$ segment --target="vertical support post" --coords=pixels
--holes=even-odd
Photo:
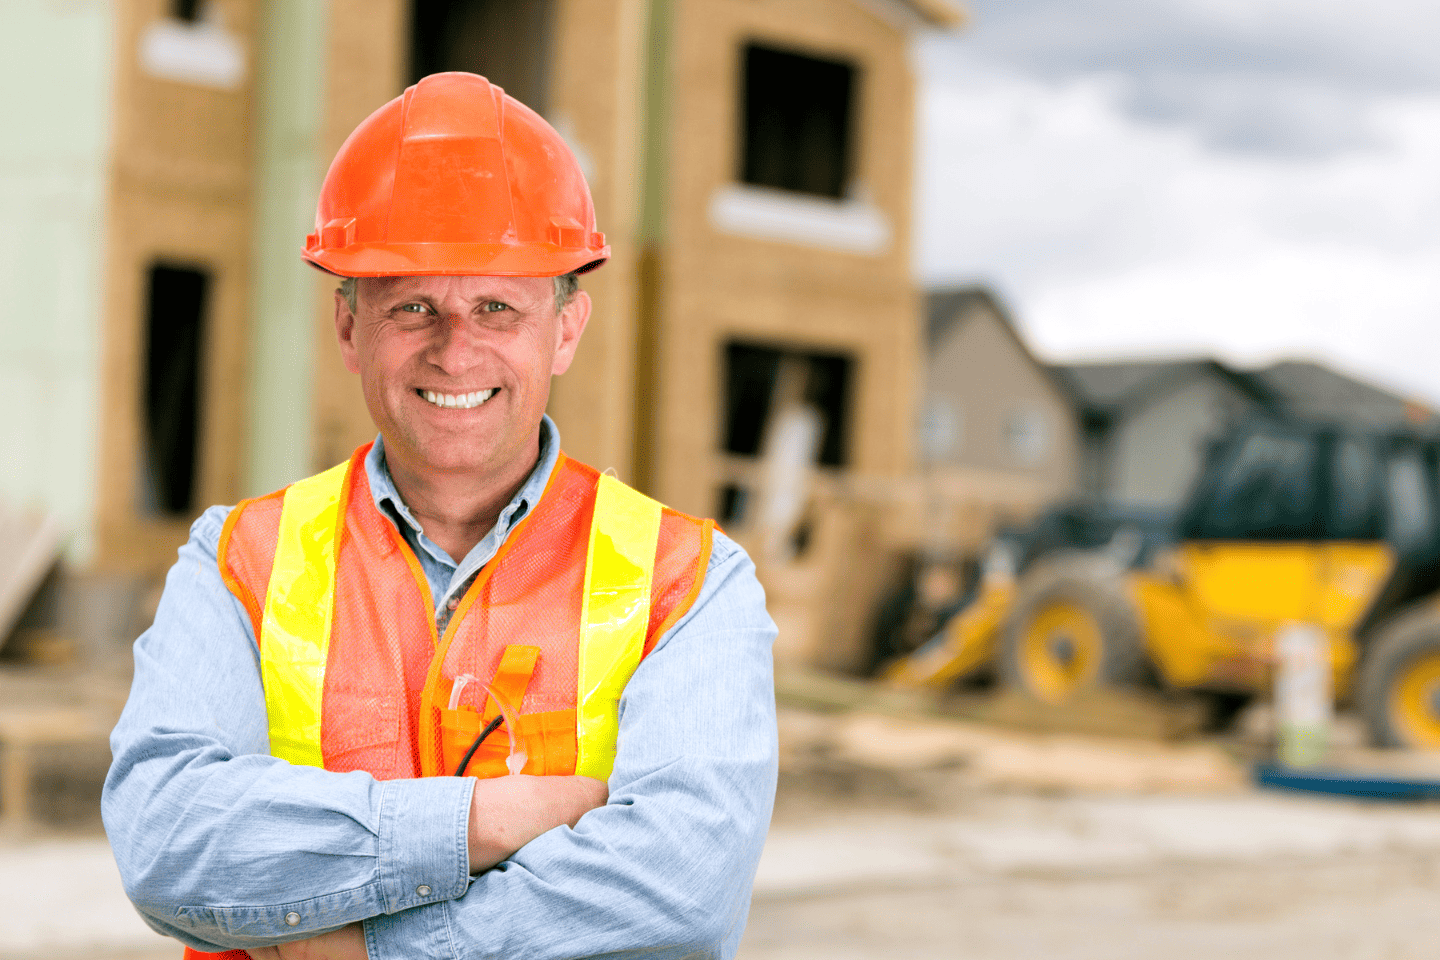
[[[310,473],[314,370],[314,272],[298,255],[309,229],[321,175],[320,144],[325,88],[328,0],[271,0],[263,4],[259,54],[256,176],[253,236],[252,348],[242,494],[250,497],[279,487]]]
[[[663,359],[661,347],[664,314],[663,257],[669,164],[668,117],[670,93],[670,60],[675,0],[651,0],[648,6],[642,98],[642,121],[643,151],[641,159],[642,182],[638,223],[639,259],[636,293],[635,388],[633,471],[635,488],[649,494],[655,494],[659,479],[655,459],[660,429],[659,367]]]

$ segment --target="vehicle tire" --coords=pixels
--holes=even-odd
[[[1005,625],[1000,661],[1001,674],[1007,685],[1017,688],[1042,701],[1060,704],[1079,691],[1103,685],[1137,683],[1148,673],[1138,616],[1124,585],[1124,573],[1104,559],[1088,556],[1070,556],[1037,565],[1022,578],[1014,610]]]
[[[1440,611],[1426,608],[1403,615],[1381,629],[1367,647],[1362,660],[1357,694],[1360,709],[1374,746],[1428,749],[1440,749]]]

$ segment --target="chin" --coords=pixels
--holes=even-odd
[[[487,451],[461,448],[458,444],[441,444],[436,446],[430,446],[420,451],[424,464],[432,469],[450,472],[482,472],[493,462],[493,455]]]

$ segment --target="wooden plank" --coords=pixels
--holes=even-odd
[[[8,830],[20,828],[30,821],[29,805],[31,757],[29,744],[0,742],[0,827]]]
[[[951,0],[905,0],[906,4],[911,8],[930,25],[944,29],[956,29],[966,24],[969,18],[965,9]]]
[[[0,650],[3,646],[46,576],[58,561],[63,543],[63,525],[53,512],[39,515],[21,512],[0,501]]]
[[[0,709],[0,742],[45,745],[76,743],[107,737],[114,718],[102,717],[96,711],[79,707],[44,707],[24,708],[17,707]]]
[[[57,707],[16,708],[0,709],[0,829],[11,831],[24,829],[31,822],[30,803],[33,759],[36,748],[104,741],[113,723],[111,718],[83,708]]]

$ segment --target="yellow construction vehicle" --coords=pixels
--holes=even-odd
[[[1356,703],[1377,746],[1440,747],[1440,440],[1401,432],[1373,432],[1311,424],[1256,423],[1236,429],[1210,446],[1188,503],[1169,522],[1089,506],[1053,510],[1032,527],[998,537],[973,596],[924,647],[890,665],[886,677],[896,685],[942,687],[985,669],[1043,701],[1061,702],[1088,685],[1155,682],[1167,688],[1207,691],[1236,703],[1270,686],[1276,661],[1275,637],[1291,624],[1313,624],[1327,637],[1336,696]]]

